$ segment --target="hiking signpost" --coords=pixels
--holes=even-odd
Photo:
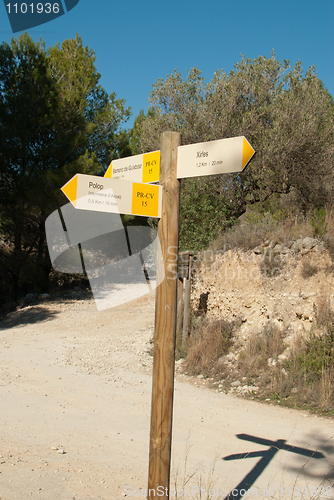
[[[156,217],[160,218],[158,225],[158,236],[159,240],[157,262],[157,281],[159,285],[156,289],[154,348],[150,437],[148,491],[148,499],[155,499],[156,495],[165,500],[169,499],[173,400],[174,384],[175,342],[177,311],[179,208],[180,178],[236,172],[241,172],[256,152],[244,137],[231,138],[190,145],[181,146],[181,133],[168,131],[162,134],[160,151],[113,161],[107,171],[104,178],[79,174],[74,177],[61,189],[77,209],[97,210]],[[160,187],[148,183],[159,181]]]
[[[61,188],[63,192],[71,202],[78,209],[136,215],[150,217],[161,217],[161,192],[162,188],[160,186],[135,182],[111,179],[104,177],[93,176],[81,174],[77,174]]]
[[[178,238],[179,216],[179,183],[178,178],[242,171],[255,153],[253,149],[244,137],[232,139],[227,139],[185,146],[180,146],[181,140],[180,132],[164,132],[161,141],[160,184],[163,188],[162,209],[158,227],[158,237],[160,242],[161,252],[158,256],[157,273],[164,268],[164,278],[156,290],[154,348],[151,417],[149,464],[148,491],[148,498],[153,500],[158,493],[165,493],[160,497],[167,500],[169,496],[172,425],[172,415],[174,384],[175,342],[177,311],[177,296]]]

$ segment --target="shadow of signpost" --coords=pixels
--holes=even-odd
[[[240,500],[252,486],[279,450],[287,451],[310,458],[321,459],[326,457],[320,452],[298,447],[287,444],[285,440],[281,439],[274,441],[269,440],[246,434],[238,434],[237,437],[243,440],[270,447],[268,450],[235,454],[223,457],[224,461],[239,460],[246,458],[255,458],[260,457],[260,459],[254,467],[230,493],[226,496],[224,500]]]

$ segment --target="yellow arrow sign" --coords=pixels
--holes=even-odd
[[[193,177],[218,174],[226,173],[241,172],[256,152],[244,136],[237,137],[182,146],[178,146],[177,173],[177,178]]]
[[[77,174],[61,188],[63,192],[71,202],[77,209],[136,215],[150,217],[161,217],[161,186],[99,177],[81,174]]]

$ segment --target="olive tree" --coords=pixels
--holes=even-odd
[[[222,69],[215,72],[211,81],[206,84],[200,71],[196,68],[189,71],[185,81],[176,70],[164,79],[160,79],[154,84],[149,97],[150,106],[146,119],[140,122],[139,144],[142,151],[158,150],[160,134],[165,130],[181,131],[183,144],[188,144],[244,135],[257,152],[250,165],[241,173],[194,180],[183,179],[181,183],[183,192],[193,191],[210,192],[216,199],[216,210],[211,212],[215,222],[213,231],[207,237],[212,238],[222,228],[245,212],[247,204],[266,200],[275,193],[287,194],[293,189],[298,191],[302,208],[323,205],[329,198],[333,184],[334,134],[334,111],[332,98],[317,76],[313,66],[305,74],[299,61],[291,68],[288,60],[279,63],[273,52],[269,58],[261,56],[254,59],[243,57],[227,75]],[[189,196],[183,196],[187,203],[181,199],[181,218],[186,221],[188,216],[192,219]],[[196,212],[201,220],[201,199],[196,202]],[[203,213],[203,228],[207,224]]]

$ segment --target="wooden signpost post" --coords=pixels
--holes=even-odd
[[[190,316],[191,283],[193,252],[191,251],[184,251],[179,253],[178,264],[178,280],[177,303],[177,326],[176,331],[177,335],[182,333],[182,347],[185,347],[188,337],[189,332]]]
[[[171,450],[174,379],[176,318],[177,306],[177,269],[179,213],[179,182],[176,177],[177,159],[177,149],[181,142],[181,135],[176,132],[166,132],[162,134],[161,145],[160,183],[163,189],[162,206],[162,214],[158,226],[158,236],[162,253],[158,255],[157,270],[157,278],[159,282],[159,272],[164,268],[165,276],[156,291],[155,326],[151,418],[148,489],[148,498],[154,498],[159,495],[162,499],[169,499],[169,491]]]
[[[164,132],[161,138],[161,150],[137,156],[113,161],[104,178],[77,174],[61,189],[77,209],[133,214],[160,218],[158,226],[158,235],[160,247],[157,259],[157,280],[159,284],[156,290],[154,349],[151,416],[148,487],[148,499],[169,500],[174,379],[178,276],[179,178],[234,172],[241,172],[256,152],[243,136],[197,144],[181,146],[181,135],[177,132]],[[160,186],[149,184],[159,180]]]

